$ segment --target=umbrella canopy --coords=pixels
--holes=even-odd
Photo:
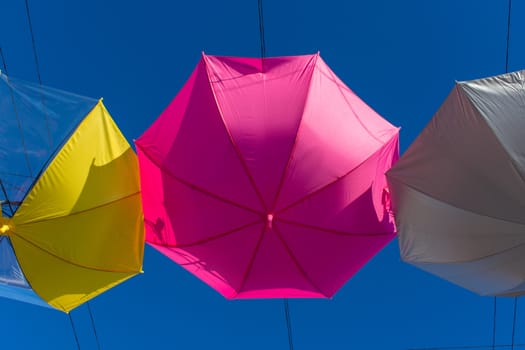
[[[487,78],[457,83],[443,104],[426,127],[393,168],[387,173],[399,235],[399,241],[402,259],[418,267],[482,295],[516,295],[525,293],[525,215],[525,140],[522,135],[525,128],[525,108],[524,71]]]
[[[141,271],[143,252],[143,227],[136,156],[108,113],[102,102],[57,90],[21,82],[0,74],[0,118],[2,125],[0,143],[0,175],[2,210],[0,221],[0,296],[56,308],[66,312]]]
[[[156,121],[136,142],[138,150],[147,242],[194,274],[228,298],[305,297],[330,297],[362,266],[394,236],[394,227],[384,205],[386,180],[384,174],[398,155],[398,130],[378,115],[341,82],[318,55],[270,58],[244,58],[208,56],[203,54],[201,61],[176,97]]]

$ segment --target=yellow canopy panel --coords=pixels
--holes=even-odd
[[[50,305],[67,312],[121,282],[141,272],[143,257],[144,231],[139,189],[139,179],[136,155],[117,127],[103,104],[101,99],[80,124],[55,157],[29,193],[10,222],[10,229],[5,231],[10,237],[21,268],[33,290]]]

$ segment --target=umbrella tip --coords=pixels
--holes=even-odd
[[[272,229],[273,222],[274,216],[274,215],[270,213],[271,214],[267,214],[267,218],[266,223],[267,221],[267,227],[268,229]]]

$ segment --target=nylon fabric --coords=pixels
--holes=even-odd
[[[50,306],[43,300],[32,290],[23,273],[18,262],[12,247],[9,237],[4,236],[0,236],[0,296],[6,298],[12,299],[37,305],[46,307]]]
[[[136,156],[112,120],[101,100],[81,123],[41,176],[26,198],[13,218],[16,228],[11,237],[21,267],[28,281],[43,299],[53,306],[66,312],[141,271],[143,252],[143,226]]]
[[[22,201],[40,173],[46,166],[57,150],[70,135],[78,124],[96,104],[98,100],[12,78],[0,72],[0,119],[2,123],[2,129],[0,133],[0,153],[2,157],[0,164],[0,179],[7,193],[0,192],[0,200],[10,200],[12,208],[16,210],[18,202]]]
[[[147,242],[228,298],[330,298],[361,267],[395,236],[394,223],[387,209],[385,172],[398,158],[398,129],[379,116],[338,79],[317,54],[311,55],[268,58],[248,58],[203,55],[192,76],[167,108],[136,142],[140,167]]]
[[[405,261],[481,295],[521,295],[525,293],[525,271],[522,257],[525,244],[524,228],[525,194],[525,144],[523,136],[525,104],[524,70],[512,73],[465,82],[458,82],[429,123],[392,169],[387,173],[398,232],[401,257]]]

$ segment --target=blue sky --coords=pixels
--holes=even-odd
[[[401,152],[405,150],[430,119],[457,80],[466,80],[504,73],[507,29],[507,0],[377,0],[359,1],[325,0],[321,1],[263,0],[267,56],[278,56],[321,52],[322,57],[347,85],[390,122],[401,127]],[[29,0],[43,84],[97,98],[101,97],[129,141],[139,136],[173,98],[193,69],[202,51],[216,55],[259,56],[260,52],[257,0],[192,1],[102,1]],[[395,239],[341,289],[332,300],[290,300],[290,308],[295,349],[401,349],[461,345],[487,345],[492,343],[492,299],[480,297],[401,262]],[[288,349],[288,344],[282,300],[227,301],[216,292],[148,246],[144,262],[145,273],[105,293],[91,303],[102,349]],[[76,345],[67,314],[0,298],[0,328],[3,334],[1,349],[74,349]],[[37,82],[24,1],[4,1],[1,11],[0,40],[11,76]],[[509,70],[521,69],[525,60],[525,1],[513,1]],[[513,299],[498,299],[497,342],[504,345],[511,342]],[[96,348],[87,308],[83,306],[72,312],[82,349]],[[525,302],[519,300],[516,343],[525,343]]]

